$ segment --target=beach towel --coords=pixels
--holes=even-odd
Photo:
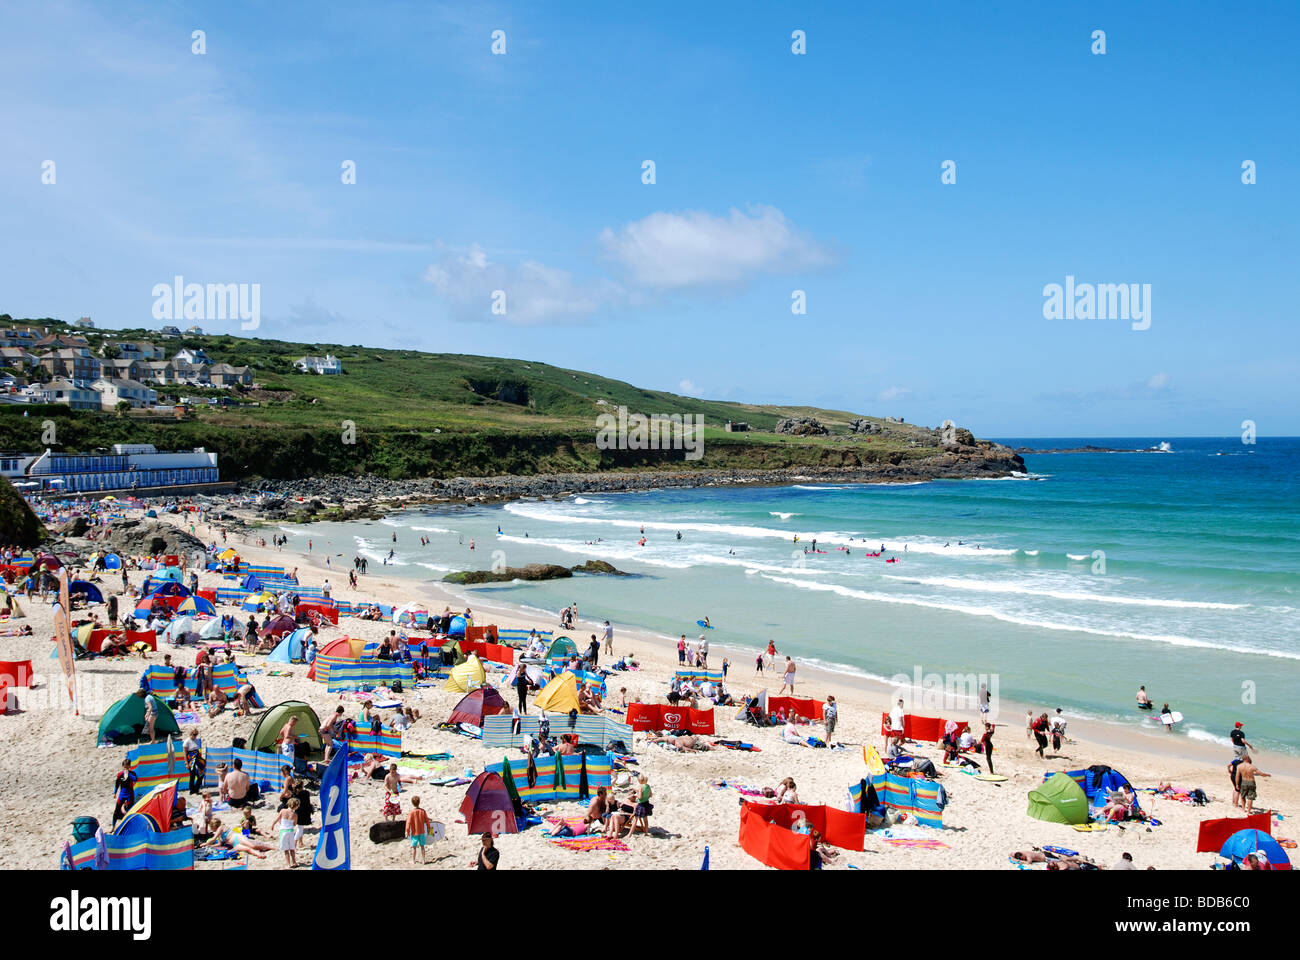
[[[593,835],[570,838],[547,838],[554,844],[576,852],[605,851],[627,851],[631,849],[621,839],[609,837]]]

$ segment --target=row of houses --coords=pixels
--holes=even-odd
[[[116,359],[103,357],[105,350],[101,346],[99,357],[92,353],[86,340],[78,335],[56,334],[32,341],[30,347],[11,345],[22,340],[21,331],[10,329],[0,331],[0,365],[22,370],[43,367],[52,378],[89,383],[100,380],[177,385],[228,388],[238,385],[251,386],[253,381],[251,368],[223,363],[213,363],[202,348],[185,348],[178,350],[171,360],[165,360],[163,351],[149,342],[115,342],[119,355]]]

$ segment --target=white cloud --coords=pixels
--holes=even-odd
[[[425,271],[424,277],[447,302],[458,318],[468,320],[500,319],[517,324],[533,324],[553,320],[585,319],[603,306],[619,299],[621,292],[617,286],[606,281],[585,284],[574,279],[569,272],[529,260],[513,266],[491,261],[479,244],[473,244],[465,254],[449,252]],[[504,315],[493,314],[492,308],[498,290],[504,294]]]
[[[686,396],[698,396],[700,391],[697,385],[692,381],[688,379],[684,379],[679,382],[678,389],[679,393]]]
[[[1167,388],[1170,382],[1170,374],[1161,372],[1153,375],[1148,379],[1147,384],[1148,389],[1153,390],[1161,390]]]
[[[748,215],[734,208],[724,217],[698,211],[678,213],[657,212],[614,231],[606,227],[599,237],[604,256],[624,268],[635,283],[663,289],[739,285],[759,274],[784,274],[826,266],[834,260],[831,254],[793,225],[779,209],[757,205]]]
[[[879,392],[878,400],[882,402],[892,402],[905,399],[913,392],[908,388],[896,386],[892,386]]]

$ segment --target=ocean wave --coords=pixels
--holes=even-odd
[[[504,509],[517,516],[544,522],[605,525],[623,529],[670,532],[685,531],[714,535],[721,538],[776,539],[791,542],[792,530],[749,525],[686,521],[679,522],[630,520],[589,516],[559,512],[547,504],[513,502],[505,505]],[[815,540],[822,544],[839,545],[862,548],[885,544],[886,552],[903,553],[905,548],[915,553],[970,556],[1011,556],[1019,551],[1015,548],[977,547],[967,544],[958,545],[929,538],[908,539],[892,538],[862,535],[852,535],[839,531],[798,532],[801,543]]]
[[[923,585],[979,592],[1035,596],[1070,601],[1093,602],[1126,605],[1188,609],[1209,609],[1232,610],[1241,609],[1248,605],[1205,601],[1191,601],[1142,597],[1107,595],[1073,591],[1040,589],[1019,584],[945,577],[905,577],[886,575],[887,579],[902,580]]]
[[[501,535],[499,541],[542,547],[547,547],[571,554],[580,554],[599,559],[610,560],[618,559],[635,561],[655,566],[679,569],[687,569],[695,565],[689,561],[670,559],[658,556],[644,548],[625,548],[607,543],[591,544],[553,539],[531,537],[527,538],[508,535]]]
[[[1076,561],[1084,561],[1090,559],[1091,554],[1073,554],[1067,553],[1066,555],[1069,560]]]
[[[848,490],[855,489],[851,486],[835,485],[809,485],[793,484],[793,489],[812,491],[821,491]]]
[[[408,528],[413,531],[441,533],[454,533],[455,531],[447,528],[434,526],[414,526],[414,525]]]
[[[1176,635],[1147,634],[1036,620],[1016,616],[988,607],[976,607],[944,602],[870,592],[833,584],[760,574],[766,579],[808,590],[831,592],[850,599],[915,606],[974,616],[981,616],[1020,626],[1058,631],[1075,632],[1120,639],[1162,643],[1176,646],[1224,651],[1300,661],[1300,653],[1285,652],[1240,645],[1218,643]]]
[[[1230,747],[1231,743],[1230,738],[1212,733],[1210,731],[1193,727],[1189,727],[1185,730],[1189,738],[1212,743],[1225,747]]]
[[[783,520],[788,520],[795,516],[800,516],[801,514],[790,512],[769,511],[769,515],[778,517]]]

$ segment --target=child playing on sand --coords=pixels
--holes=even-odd
[[[428,814],[420,807],[420,800],[419,796],[412,796],[411,801],[412,808],[407,817],[405,832],[410,841],[412,856],[412,863],[416,862],[415,858],[416,850],[420,851],[420,864],[425,862],[425,847],[427,840],[429,824]]]
[[[297,810],[300,802],[295,798],[291,798],[285,807],[278,812],[276,822],[272,825],[279,829],[279,848],[284,854],[287,867],[294,868],[298,866],[296,855]]]

